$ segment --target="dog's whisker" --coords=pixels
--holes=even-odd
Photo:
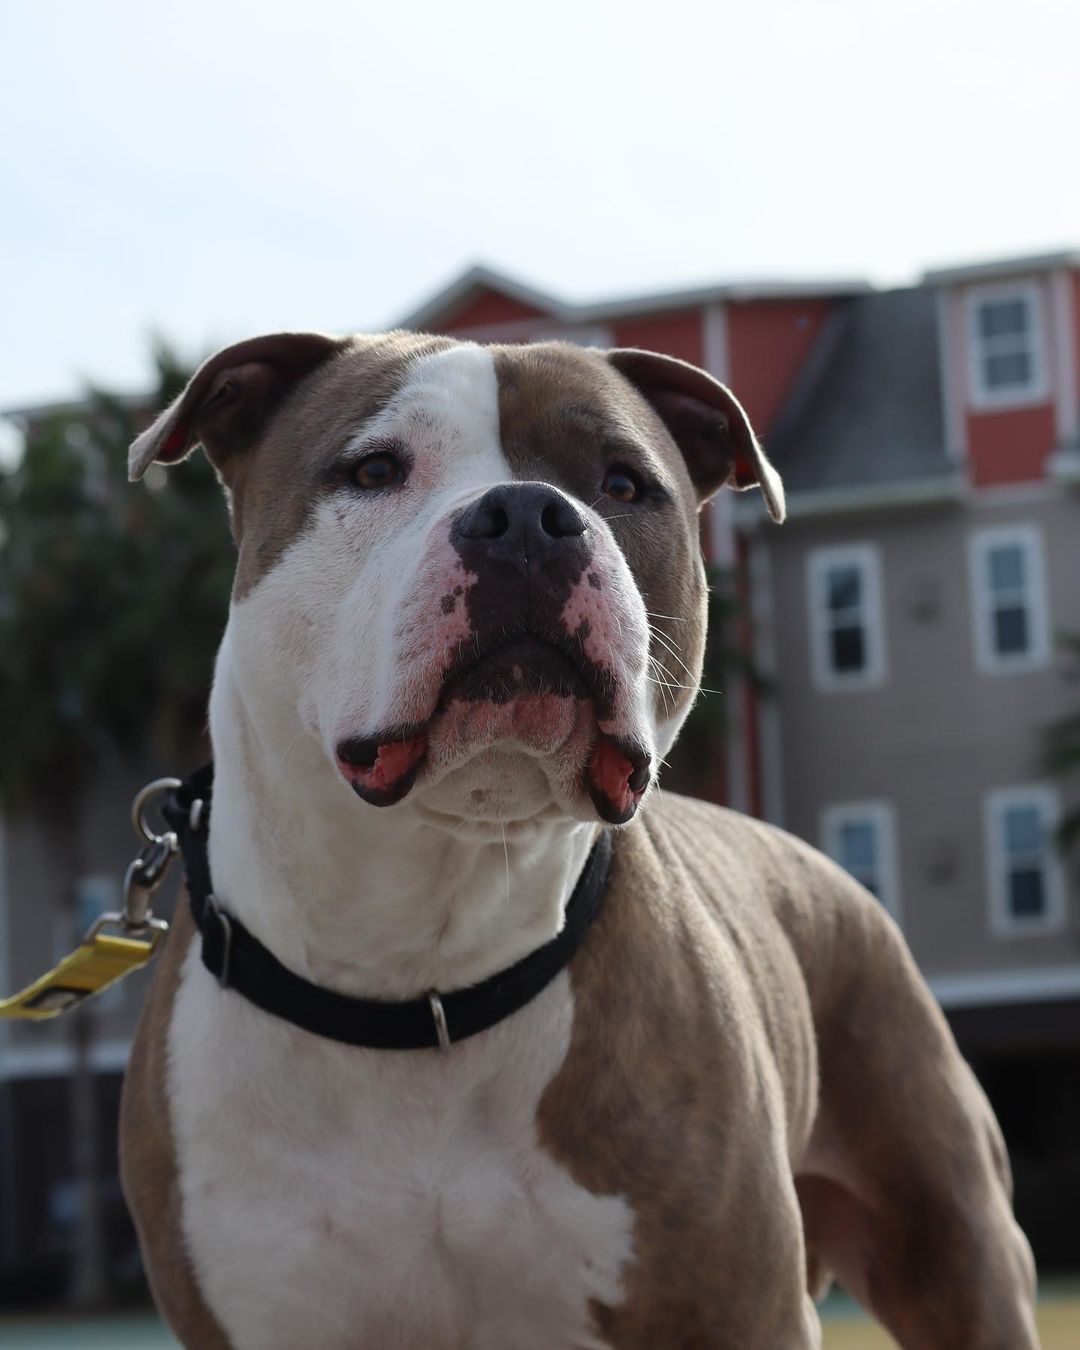
[[[655,625],[651,624],[649,626],[652,633],[659,641],[668,647],[672,654],[678,654],[681,649],[672,637],[664,632]]]
[[[654,634],[661,644],[678,663],[690,678],[695,679],[694,674],[682,659],[675,648],[671,646],[663,635],[654,630]]]
[[[647,682],[661,689],[662,697],[665,709],[668,707],[670,701],[673,708],[674,704],[665,684],[647,675],[645,678]]]

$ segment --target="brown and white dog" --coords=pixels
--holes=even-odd
[[[448,1052],[357,1049],[298,1030],[217,984],[202,963],[182,905],[132,1052],[123,1108],[122,1173],[159,1308],[188,1348],[251,1350],[530,1350],[569,1347],[799,1349],[821,1344],[813,1298],[833,1271],[906,1348],[1023,1350],[1034,1345],[1032,1256],[1011,1214],[1008,1163],[994,1118],[891,922],[873,898],[809,846],[749,818],[650,789],[694,696],[704,643],[705,581],[698,545],[698,506],[722,485],[761,486],[774,517],[783,516],[783,492],[733,395],[700,370],[655,354],[546,345],[491,347],[399,333],[374,338],[287,334],[246,341],[214,356],[132,449],[132,476],[204,445],[227,488],[240,558],[210,706],[217,776],[208,852],[217,896],[283,963],[313,982],[352,995],[397,1000],[470,986],[550,940],[603,821],[617,826],[609,892],[577,956],[530,1004]]]

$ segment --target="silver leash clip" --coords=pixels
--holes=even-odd
[[[180,787],[180,779],[165,777],[153,781],[142,788],[132,802],[131,819],[137,836],[145,842],[137,857],[131,861],[125,876],[122,914],[117,917],[122,930],[129,934],[145,935],[150,929],[159,933],[168,930],[167,922],[153,917],[151,909],[153,898],[179,848],[176,832],[168,830],[158,835],[147,820],[147,811],[156,799]],[[110,915],[98,920],[95,929],[106,919],[115,919]]]

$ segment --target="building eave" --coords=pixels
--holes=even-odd
[[[995,260],[973,264],[950,266],[924,271],[922,278],[923,284],[931,286],[955,285],[971,282],[983,282],[1036,272],[1058,271],[1063,269],[1080,268],[1080,252],[1072,249],[1054,252]]]
[[[696,308],[718,303],[743,303],[756,301],[843,298],[873,290],[869,282],[862,279],[812,280],[745,280],[641,294],[612,300],[568,302],[528,286],[484,265],[475,265],[456,278],[425,303],[396,321],[395,327],[419,331],[437,325],[473,293],[487,289],[517,301],[568,325],[602,322],[618,318]]]
[[[873,289],[869,282],[847,278],[830,282],[764,281],[737,282],[640,295],[614,301],[602,301],[574,307],[578,320],[599,321],[635,315],[701,307],[718,303],[737,303],[758,301],[839,298],[865,293]]]
[[[931,504],[960,504],[968,491],[966,476],[959,473],[885,483],[842,487],[787,493],[787,518],[793,521],[876,512],[887,510],[916,508]],[[736,508],[736,524],[742,528],[755,529],[768,519],[764,506],[752,496],[738,501]]]

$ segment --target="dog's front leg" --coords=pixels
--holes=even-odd
[[[820,1106],[811,1141],[797,1180],[809,1251],[832,1268],[848,1289],[876,1314],[906,1350],[1031,1350],[1039,1345],[1033,1319],[1034,1268],[1028,1244],[1012,1215],[1009,1163],[997,1123],[896,930],[874,902],[853,885],[835,914],[840,917],[830,978],[816,994],[821,1080]]]

